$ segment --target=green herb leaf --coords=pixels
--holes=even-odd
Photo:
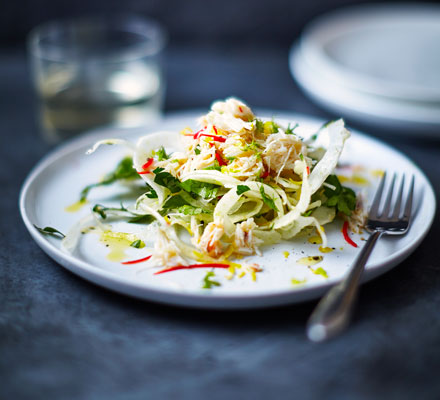
[[[278,211],[278,210],[273,199],[271,198],[265,193],[263,185],[261,185],[260,188],[260,193],[262,197],[264,203],[272,209],[276,211]]]
[[[33,225],[39,232],[45,235],[49,235],[60,238],[60,237],[63,238],[66,236],[63,233],[56,229],[52,227],[46,226],[48,227],[41,228],[35,225]]]
[[[146,214],[148,215],[142,215],[134,214],[124,207],[122,203],[120,208],[112,207],[106,207],[97,203],[93,208],[92,211],[100,215],[103,219],[107,219],[107,213],[113,211],[125,212],[128,214],[128,218],[127,223],[144,223],[148,224],[154,221],[156,219],[152,215]]]
[[[145,243],[142,241],[138,239],[138,240],[133,241],[130,245],[132,247],[136,248],[140,248],[145,247]]]
[[[337,176],[335,175],[330,175],[325,182],[334,187],[334,189],[326,186],[324,186],[324,194],[328,199],[325,205],[332,207],[336,207],[337,211],[341,212],[349,216],[355,210],[356,204],[356,196],[355,192],[351,189],[347,187],[342,186]]]
[[[92,211],[98,214],[104,219],[106,219],[107,215],[106,212],[111,211],[118,211],[129,212],[121,203],[121,207],[120,208],[112,207],[106,207],[97,203],[92,209]]]
[[[313,211],[314,210],[310,210],[306,212],[302,215],[306,217],[310,216]]]
[[[176,193],[181,190],[180,189],[180,183],[178,179],[168,172],[164,171],[164,168],[156,168],[153,172],[155,175],[154,182],[169,189],[172,193]]]
[[[196,194],[200,196],[205,199],[209,199],[216,196],[220,185],[218,185],[189,179],[180,183],[180,187],[187,192]]]
[[[157,156],[158,161],[161,161],[169,159],[169,154],[168,156],[163,146],[162,145],[159,149],[153,152],[153,156]]]
[[[287,130],[284,132],[287,134],[293,134],[295,135],[294,131],[299,125],[297,122],[291,129],[290,124],[289,122]]]
[[[206,275],[203,280],[203,284],[202,288],[206,289],[210,289],[214,286],[220,286],[222,285],[218,282],[211,279],[212,278],[215,276],[214,272],[210,271],[206,273]]]
[[[148,215],[138,215],[129,219],[127,222],[130,223],[142,223],[149,224],[155,220],[155,219],[152,215],[146,214]]]
[[[115,182],[119,180],[129,180],[139,178],[137,171],[133,167],[133,162],[132,157],[128,156],[121,160],[117,165],[114,171],[104,176],[104,178],[99,182],[91,184],[87,186],[81,191],[80,196],[80,201],[85,201],[91,189],[95,187],[113,184]]]
[[[191,179],[181,182],[171,174],[167,172],[165,172],[163,168],[156,168],[153,172],[155,175],[154,182],[160,185],[168,188],[172,193],[176,193],[183,189],[184,191],[198,195],[205,199],[209,199],[215,197],[217,193],[219,186],[214,184],[192,180]]]
[[[100,215],[102,217],[100,218],[106,219],[107,216],[105,212],[106,210],[106,208],[105,207],[98,204],[97,204],[93,207],[92,211]]]
[[[180,195],[176,195],[169,197],[165,202],[162,209],[177,209],[180,207],[185,205],[189,205],[189,203],[183,199]]]
[[[237,195],[240,195],[245,192],[250,190],[250,188],[248,186],[244,185],[237,185],[237,187],[236,191]]]
[[[201,146],[197,145],[194,150],[195,154],[198,155],[201,153],[200,147]]]
[[[204,168],[204,170],[216,170],[221,171],[221,168],[218,161],[216,160],[215,160],[213,165],[212,165],[208,167]]]
[[[158,198],[158,196],[155,190],[147,183],[146,184],[147,188],[147,192],[145,192],[146,197],[151,198]]]

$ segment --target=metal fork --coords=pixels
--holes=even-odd
[[[323,297],[309,319],[307,325],[307,335],[310,340],[317,342],[329,339],[339,334],[348,326],[357,296],[360,279],[369,256],[377,240],[383,235],[402,235],[407,232],[410,224],[414,183],[414,176],[412,176],[404,207],[402,210],[402,202],[405,180],[405,176],[402,176],[400,187],[393,208],[392,203],[394,186],[396,181],[396,174],[393,175],[382,210],[379,211],[382,200],[386,177],[385,173],[378,188],[372,205],[369,212],[366,229],[370,234],[369,238],[356,258],[346,277]]]

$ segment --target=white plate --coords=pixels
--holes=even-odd
[[[47,254],[68,270],[96,284],[124,294],[148,300],[190,307],[232,309],[264,307],[298,302],[318,297],[341,278],[359,250],[348,245],[343,239],[338,221],[326,229],[329,239],[329,245],[337,249],[324,255],[324,261],[320,264],[328,273],[329,279],[313,274],[306,266],[295,263],[299,258],[310,255],[320,255],[317,245],[308,244],[306,236],[265,248],[262,256],[252,258],[264,268],[254,283],[248,274],[242,278],[236,277],[230,281],[224,278],[225,270],[215,270],[216,278],[223,285],[210,290],[201,289],[201,282],[206,272],[200,269],[173,272],[161,275],[153,275],[154,270],[145,268],[139,264],[128,266],[106,260],[107,249],[99,241],[97,235],[91,234],[84,235],[78,250],[73,256],[60,251],[59,240],[41,235],[33,226],[51,226],[66,232],[80,217],[89,213],[86,208],[76,213],[66,213],[64,208],[76,200],[80,191],[84,186],[101,178],[127,152],[124,148],[116,146],[102,148],[91,156],[85,156],[85,151],[99,138],[115,136],[115,131],[103,131],[98,134],[90,135],[76,139],[55,150],[41,161],[30,174],[23,185],[20,197],[20,209],[25,225],[36,242]],[[433,219],[436,205],[433,189],[421,170],[404,156],[381,142],[355,132],[347,144],[341,161],[359,164],[371,168],[412,173],[416,176],[415,216],[412,228],[406,236],[399,238],[383,238],[378,244],[367,266],[364,281],[369,280],[385,272],[406,258],[420,243],[428,231]],[[191,112],[174,114],[148,131],[163,130],[179,131],[182,127],[194,126],[195,118],[203,113]],[[117,204],[126,191],[122,186],[116,185],[112,187],[98,188],[90,194],[90,203]],[[321,125],[322,121],[288,113],[265,110],[257,114],[300,123],[315,129]],[[132,140],[147,133],[144,129],[119,131],[125,137]],[[137,225],[120,223],[114,226],[115,230],[138,231],[143,227]],[[139,258],[147,254],[147,249],[132,249],[127,258]],[[291,285],[292,278],[298,279],[307,278],[307,283],[303,285]],[[354,235],[354,240],[362,244],[359,236]],[[286,250],[290,253],[288,259],[283,255]]]
[[[431,136],[438,139],[440,124],[440,107],[438,103],[426,103],[412,102],[384,97],[358,91],[338,84],[336,80],[326,78],[321,71],[307,62],[301,51],[301,47],[296,44],[290,49],[289,64],[292,75],[301,88],[314,100],[337,115],[353,119],[372,126],[378,126],[382,128],[390,128],[390,133],[398,134]]]
[[[396,4],[371,4],[352,6],[331,12],[312,21],[302,34],[300,44],[302,53],[307,63],[319,69],[321,76],[341,86],[367,93],[409,101],[438,103],[440,99],[440,6],[434,4],[412,3]]]

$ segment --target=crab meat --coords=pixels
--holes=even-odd
[[[244,255],[261,254],[257,246],[257,239],[253,236],[253,231],[257,226],[252,217],[241,223],[236,225],[235,235],[234,240],[234,245],[236,249],[236,253]]]
[[[266,143],[266,147],[262,155],[263,160],[268,170],[278,171],[278,175],[284,170],[289,171],[293,171],[295,162],[300,159],[301,153],[304,158],[307,153],[307,149],[299,138],[294,135],[288,135],[280,131],[279,133],[273,134],[268,137]]]
[[[212,257],[216,257],[220,256],[223,252],[223,248],[222,244],[220,240],[224,233],[224,228],[223,223],[219,222],[210,222],[206,227],[199,241],[198,246],[199,248]]]

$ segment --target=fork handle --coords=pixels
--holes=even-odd
[[[307,335],[310,340],[317,342],[323,341],[334,337],[340,333],[348,326],[354,305],[357,297],[359,282],[371,251],[383,232],[376,231],[371,234],[355,260],[346,277],[338,284],[329,290],[329,292],[322,298],[309,319],[307,325]]]

